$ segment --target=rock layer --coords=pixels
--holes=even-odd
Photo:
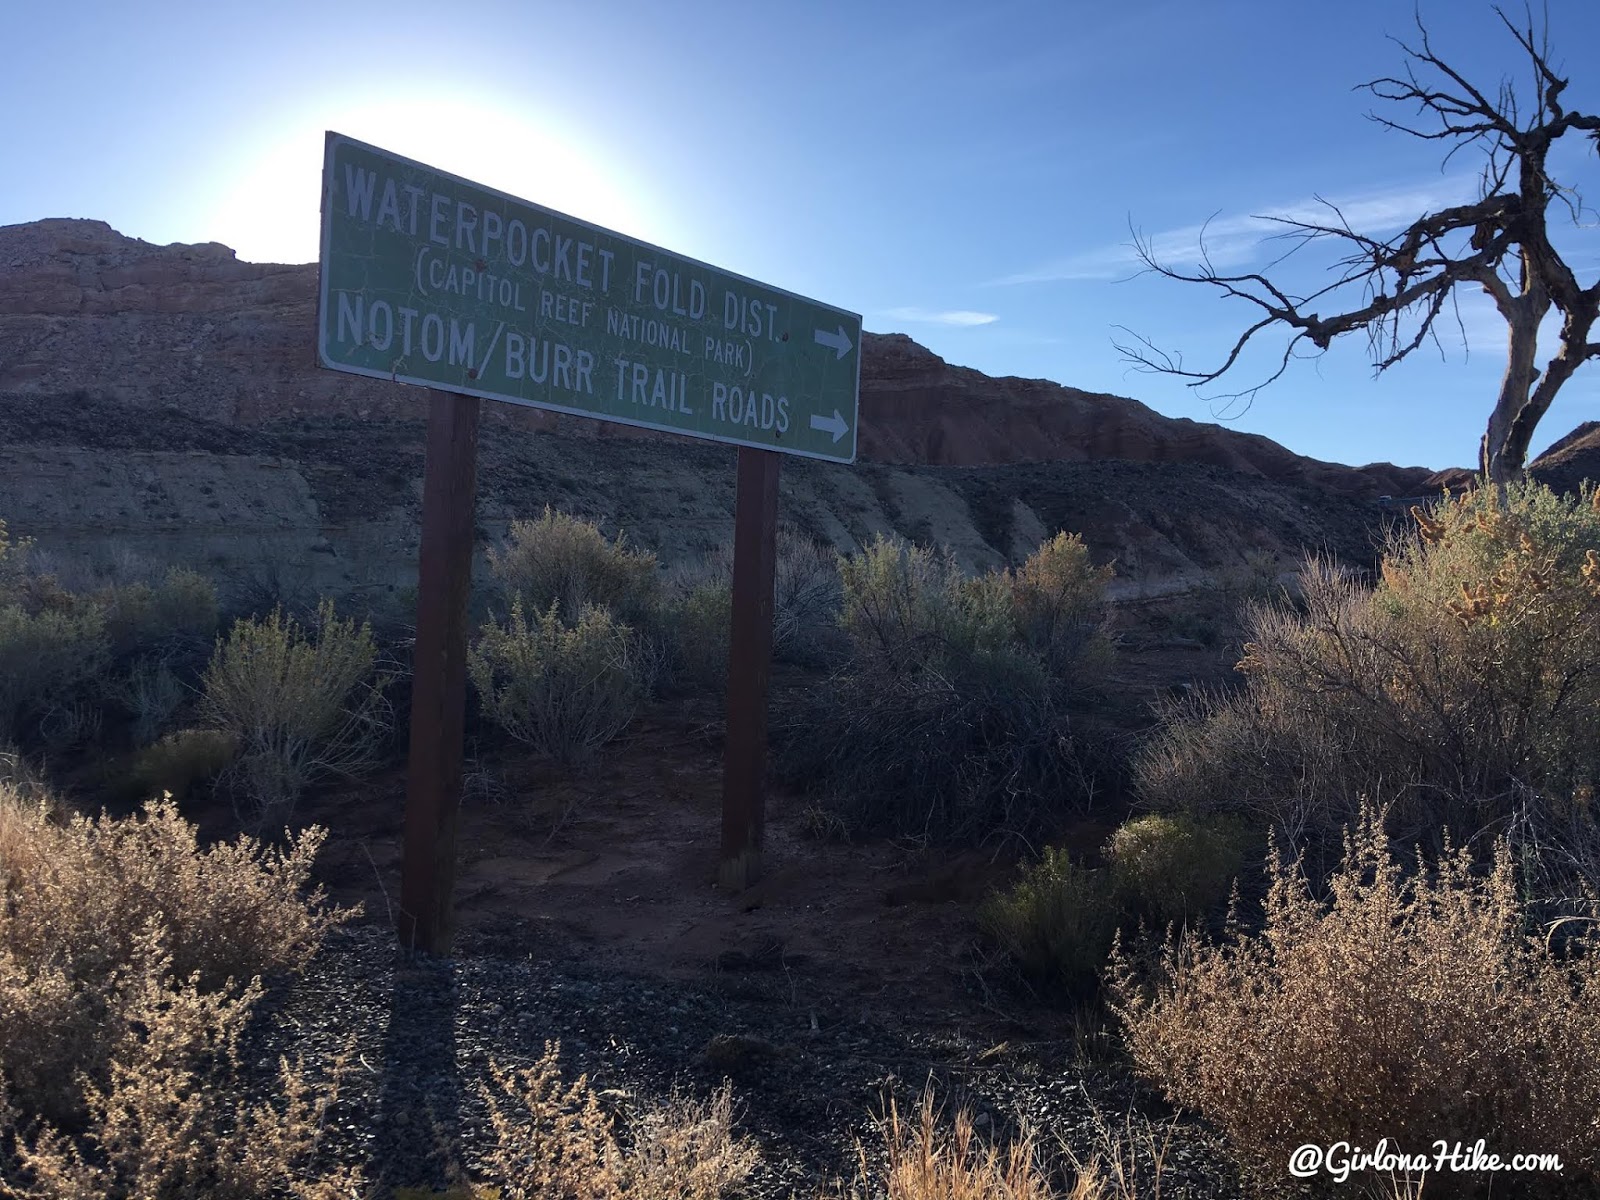
[[[82,390],[139,407],[175,407],[204,420],[242,426],[289,416],[420,417],[426,399],[421,390],[319,369],[314,348],[317,266],[246,263],[219,244],[157,246],[123,236],[102,221],[52,219],[0,228],[0,392],[60,395]],[[1381,464],[1355,469],[1298,456],[1266,438],[1185,419],[1166,418],[1133,399],[1083,391],[1042,380],[995,378],[950,364],[904,335],[867,335],[862,340],[861,458],[882,463],[972,466],[1029,461],[1083,462],[1104,459],[1217,466],[1278,482],[1306,484],[1357,497],[1415,492],[1429,472]],[[585,436],[636,438],[662,435],[504,404],[486,406],[487,421]]]

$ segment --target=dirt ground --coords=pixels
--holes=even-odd
[[[728,975],[785,992],[791,1004],[932,1013],[1055,1025],[1061,1016],[1014,987],[998,999],[974,916],[979,899],[1014,876],[1023,847],[1015,842],[952,853],[880,840],[852,843],[820,834],[812,799],[775,785],[767,795],[763,877],[749,890],[732,895],[717,887],[723,737],[718,700],[698,696],[655,703],[604,755],[599,768],[584,779],[558,775],[512,744],[478,751],[469,736],[455,894],[459,947],[557,961],[571,958],[633,974],[688,981]],[[296,823],[320,823],[331,831],[316,872],[338,902],[363,904],[367,921],[391,923],[399,889],[405,773],[401,764],[364,784],[311,797],[297,810]],[[1208,679],[1226,669],[1225,649],[1129,641],[1116,685],[1147,703],[1185,680]],[[1067,830],[1062,840],[1079,852],[1093,853],[1126,814],[1126,799],[1115,797]],[[816,679],[793,668],[779,667],[771,685],[774,711]]]
[[[702,979],[709,973],[748,973],[788,982],[800,1004],[808,992],[836,1003],[844,994],[875,1010],[892,999],[945,1010],[966,1006],[976,985],[972,902],[1011,870],[1014,853],[923,854],[883,841],[853,845],[816,834],[807,799],[775,786],[768,792],[762,879],[742,893],[730,894],[716,887],[720,829],[722,733],[714,701],[676,701],[654,705],[607,754],[589,779],[560,778],[513,747],[470,758],[460,822],[456,907],[459,945],[484,944],[555,960],[576,957],[631,973],[678,979]],[[339,902],[362,901],[369,918],[387,922],[398,898],[405,771],[401,767],[357,790],[325,795],[305,807],[301,816],[331,828],[318,873]]]

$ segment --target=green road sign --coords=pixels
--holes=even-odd
[[[330,132],[327,137],[323,182],[318,341],[321,364],[328,368],[790,454],[850,463],[856,459],[861,317],[632,239]]]

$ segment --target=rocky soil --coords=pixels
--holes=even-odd
[[[204,419],[177,408],[138,408],[113,397],[79,394],[0,393],[0,515],[18,533],[33,537],[50,563],[93,576],[125,560],[196,567],[233,589],[300,600],[323,593],[356,599],[373,610],[406,605],[416,577],[424,430],[417,421],[328,415],[240,425]],[[1018,562],[1058,529],[1082,533],[1098,560],[1117,563],[1119,596],[1189,586],[1264,557],[1291,569],[1306,549],[1329,550],[1357,565],[1370,561],[1383,509],[1371,501],[1198,463],[1065,462],[973,467],[835,464],[795,459],[782,464],[780,520],[848,553],[883,532],[949,546],[968,570]],[[480,551],[502,538],[514,517],[537,515],[547,504],[591,518],[655,551],[667,565],[692,560],[732,538],[735,454],[731,447],[688,441],[598,440],[502,426],[480,441],[478,527]]]
[[[692,984],[590,968],[581,960],[553,958],[517,928],[467,938],[453,960],[403,959],[386,929],[370,925],[335,933],[304,979],[278,988],[265,1005],[244,1061],[257,1083],[272,1079],[279,1054],[301,1055],[315,1073],[354,1042],[354,1070],[333,1113],[323,1161],[360,1162],[386,1187],[445,1186],[454,1176],[477,1169],[489,1137],[484,1103],[476,1087],[491,1061],[503,1067],[531,1066],[551,1039],[560,1041],[565,1078],[587,1073],[608,1108],[620,1115],[667,1098],[675,1088],[703,1098],[731,1079],[741,1132],[757,1140],[763,1153],[750,1195],[808,1200],[835,1180],[855,1175],[857,1138],[873,1153],[879,1144],[871,1119],[893,1095],[904,1111],[931,1081],[946,1102],[971,1105],[984,1135],[1006,1135],[1024,1118],[1086,1159],[1098,1148],[1098,1126],[1152,1128],[1164,1140],[1171,1114],[1134,1090],[1114,1063],[1083,1062],[1064,1033],[930,1008],[912,994],[863,1012],[834,1002],[796,1005],[780,963],[763,970],[727,971]],[[1240,1192],[1213,1135],[1191,1120],[1176,1121],[1160,1194],[1178,1200],[1220,1200]]]

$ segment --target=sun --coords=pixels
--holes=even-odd
[[[658,241],[651,217],[634,200],[644,192],[622,172],[604,165],[598,154],[532,117],[498,108],[475,97],[453,94],[307,107],[287,121],[282,118],[233,158],[231,180],[219,188],[215,209],[203,223],[205,239],[229,245],[244,261],[294,263],[315,261],[319,245],[319,204],[325,131],[332,130],[598,225],[650,241]]]

